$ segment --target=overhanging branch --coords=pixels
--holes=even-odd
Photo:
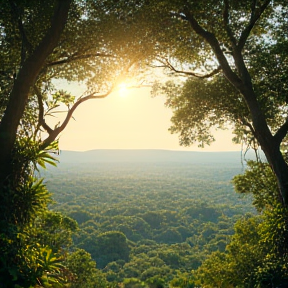
[[[51,131],[47,131],[49,135],[45,140],[43,140],[41,146],[40,144],[40,149],[44,149],[50,145],[53,141],[55,141],[58,136],[66,127],[71,119],[73,115],[73,114],[80,104],[89,100],[94,99],[101,99],[105,98],[112,92],[113,88],[112,88],[107,92],[105,93],[100,95],[96,95],[96,91],[88,95],[77,100],[71,108],[67,113],[66,117],[62,124],[58,127],[56,127],[53,131],[50,127]]]
[[[156,59],[163,65],[158,66],[154,66],[155,68],[158,67],[167,68],[174,72],[178,74],[186,75],[187,76],[191,76],[199,78],[207,78],[211,77],[215,75],[221,71],[221,66],[220,66],[209,73],[207,74],[201,74],[194,72],[190,71],[186,71],[177,69],[172,65],[168,59]]]
[[[50,62],[46,64],[46,67],[49,67],[63,64],[70,63],[70,62],[84,59],[88,59],[94,57],[102,57],[111,58],[115,58],[116,56],[109,54],[97,52],[98,53],[92,53],[80,55],[79,56],[77,52],[69,57],[64,58],[56,61]]]
[[[225,76],[228,80],[230,82],[240,91],[241,91],[242,87],[242,81],[237,75],[231,68],[225,56],[215,35],[212,33],[204,29],[198,22],[188,8],[184,9],[184,13],[186,16],[187,21],[189,21],[191,28],[209,44],[213,51]]]
[[[73,116],[74,111],[79,107],[79,105],[89,100],[106,98],[114,89],[119,83],[127,74],[132,65],[135,63],[135,60],[130,62],[130,63],[117,78],[114,83],[111,87],[106,93],[98,95],[96,91],[88,95],[79,98],[68,111],[66,116],[65,119],[62,124],[54,129],[53,131],[50,127],[51,131],[47,131],[49,135],[45,140],[43,140],[41,146],[40,144],[40,149],[44,149],[50,145],[66,127]]]

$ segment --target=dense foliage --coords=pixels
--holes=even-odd
[[[137,284],[143,286],[159,281],[164,285],[174,285],[190,275],[191,270],[196,270],[210,253],[214,251],[225,251],[226,244],[230,242],[230,236],[234,233],[233,224],[247,212],[256,213],[251,206],[251,199],[241,197],[234,193],[230,179],[242,170],[240,163],[232,164],[215,163],[211,164],[193,164],[177,163],[109,163],[61,164],[56,168],[45,173],[49,190],[54,192],[54,198],[58,202],[50,207],[78,221],[80,230],[73,237],[75,246],[88,251],[111,285],[121,282],[127,287]]]
[[[1,210],[0,221],[0,287],[46,285],[55,287],[66,282],[65,269],[57,262],[62,261],[67,247],[60,242],[55,248],[46,234],[40,240],[36,235],[42,235],[31,228],[46,220],[47,206],[51,201],[51,196],[43,183],[43,179],[38,179],[35,171],[47,163],[56,165],[51,153],[57,153],[58,149],[57,139],[59,134],[67,125],[77,107],[84,101],[106,97],[118,83],[120,76],[125,76],[132,64],[131,47],[125,47],[125,40],[119,38],[116,32],[123,31],[125,25],[117,25],[119,18],[116,14],[110,14],[106,7],[97,1],[74,1],[68,0],[52,1],[12,1],[0,0],[0,43],[1,47],[0,58],[0,171],[0,206]],[[62,83],[67,84],[73,80],[86,85],[87,91],[82,95],[73,95],[68,91],[64,91]],[[54,235],[64,229],[67,239],[67,244],[72,240],[68,238],[73,228],[62,224],[54,218],[55,224],[47,230]],[[57,109],[65,112],[64,122],[52,124],[47,120]],[[138,54],[134,50],[133,57]]]
[[[287,79],[288,75],[287,32],[288,14],[286,1],[257,0],[253,1],[242,0],[238,1],[230,0],[218,1],[208,0],[202,1],[184,0],[164,1],[140,1],[142,9],[138,9],[144,14],[149,12],[149,18],[139,18],[146,24],[143,29],[151,32],[151,41],[155,46],[155,60],[149,65],[166,69],[174,77],[164,85],[157,83],[154,90],[167,95],[167,104],[173,111],[171,133],[179,133],[180,143],[187,146],[193,143],[197,143],[202,146],[214,140],[212,128],[218,128],[233,127],[235,135],[235,140],[256,149],[260,146],[277,179],[279,197],[284,207],[288,202],[288,168],[285,158],[288,126],[287,113]],[[174,76],[187,76],[181,81]]]
[[[274,201],[273,194],[277,188],[273,174],[266,164],[249,161],[245,173],[235,176],[242,169],[240,165],[219,163],[209,164],[169,163],[110,163],[62,164],[57,169],[46,174],[47,184],[50,190],[55,192],[54,196],[57,201],[51,208],[63,212],[78,221],[80,230],[73,236],[75,246],[89,252],[106,279],[108,287],[122,283],[123,287],[265,287],[285,287],[288,278],[287,263],[288,248],[287,211]],[[234,188],[241,194],[235,194],[230,180],[234,176]],[[254,196],[242,198],[242,193]],[[251,176],[257,174],[257,181]],[[252,201],[256,209],[251,206]],[[258,214],[255,209],[263,213]]]

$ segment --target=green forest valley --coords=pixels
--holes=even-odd
[[[258,227],[263,220],[252,204],[252,196],[235,193],[231,179],[245,169],[241,161],[240,153],[201,153],[185,152],[186,160],[182,158],[181,152],[167,151],[163,161],[163,151],[125,151],[111,151],[109,158],[109,150],[96,151],[90,153],[68,152],[68,157],[64,155],[58,167],[45,172],[46,184],[56,203],[50,206],[50,211],[47,215],[49,221],[44,219],[44,232],[42,237],[48,237],[57,246],[64,242],[74,261],[83,254],[92,261],[96,262],[96,269],[74,287],[98,287],[101,278],[101,287],[237,287],[248,287],[244,281],[252,281],[251,277],[256,277],[255,267],[260,268],[255,261],[264,261],[263,255],[253,255],[259,236]],[[65,230],[48,223],[61,215],[71,218],[77,222],[78,226],[68,237]],[[229,249],[239,249],[240,240],[248,244],[247,251],[233,251],[234,262],[222,259],[230,254]],[[227,266],[236,265],[232,271],[224,271],[236,275],[223,275],[222,270],[227,270]],[[81,163],[81,157],[90,161]],[[217,260],[211,268],[211,259]],[[127,162],[121,162],[124,156]],[[265,277],[276,277],[272,274]]]

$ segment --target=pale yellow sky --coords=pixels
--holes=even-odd
[[[178,140],[178,136],[169,132],[170,120],[172,114],[171,110],[164,106],[164,97],[159,96],[155,98],[150,97],[150,88],[143,88],[139,89],[130,89],[126,91],[116,91],[111,94],[105,99],[98,99],[89,101],[80,105],[75,112],[74,117],[60,136],[60,149],[64,150],[85,151],[95,149],[154,149],[177,150],[202,151],[241,151],[240,145],[233,144],[231,140],[232,136],[229,131],[221,131],[217,132],[216,142],[202,150],[195,145],[188,147],[180,147]],[[80,92],[76,87],[71,91],[74,95]]]

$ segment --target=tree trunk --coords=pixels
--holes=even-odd
[[[282,139],[276,139],[276,136],[273,136],[267,124],[266,119],[258,102],[252,85],[250,81],[246,82],[242,80],[242,84],[238,86],[238,82],[234,83],[230,81],[239,91],[243,96],[250,112],[251,117],[255,135],[276,177],[279,190],[279,199],[283,206],[288,206],[288,167],[282,154],[280,150],[280,144]],[[241,71],[243,75],[249,74],[244,65],[244,69]],[[249,77],[244,77],[250,79],[250,74]]]
[[[282,139],[276,139],[276,136],[273,136],[268,126],[264,115],[260,107],[253,89],[251,84],[243,83],[241,87],[238,87],[238,89],[244,97],[246,101],[252,120],[255,135],[276,177],[279,190],[279,199],[283,206],[288,206],[288,167],[286,162],[280,150],[280,144]]]
[[[286,162],[282,154],[278,145],[261,144],[261,147],[264,152],[267,159],[277,179],[277,182],[280,194],[279,195],[279,200],[282,202],[283,206],[288,206],[288,167]]]
[[[0,191],[11,173],[12,165],[12,152],[17,134],[17,130],[25,109],[31,88],[37,79],[38,76],[45,63],[46,58],[50,55],[57,44],[58,43],[66,23],[70,6],[72,0],[59,0],[56,5],[54,13],[51,22],[51,26],[42,40],[29,57],[25,61],[18,74],[15,80],[4,115],[0,123]]]
[[[279,190],[279,199],[283,206],[288,206],[288,167],[280,150],[280,144],[283,139],[277,139],[277,136],[273,136],[269,128],[264,114],[260,106],[252,84],[251,77],[247,69],[240,50],[235,49],[233,55],[238,73],[237,77],[235,77],[235,73],[229,68],[223,69],[224,74],[228,81],[243,95],[250,113],[254,130],[253,132],[257,139],[276,177]],[[286,135],[284,134],[282,138]]]

